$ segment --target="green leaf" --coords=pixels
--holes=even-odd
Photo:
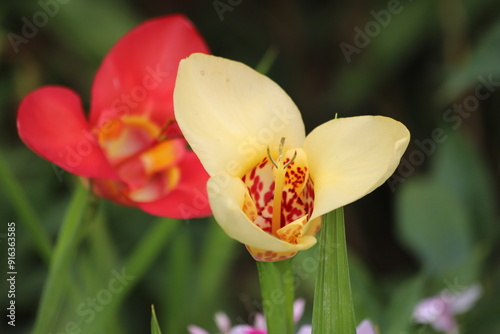
[[[135,248],[131,255],[129,256],[125,266],[127,270],[138,277],[142,277],[146,272],[149,267],[157,257],[160,251],[163,250],[169,240],[180,226],[180,222],[174,219],[160,218],[151,224],[153,225],[142,238],[139,244]],[[131,288],[133,284],[129,284],[126,288]]]
[[[352,109],[360,104],[377,91],[377,87],[398,73],[401,73],[401,69],[411,61],[422,47],[422,45],[434,40],[438,40],[442,30],[437,3],[433,0],[414,1],[400,2],[402,9],[400,13],[391,16],[389,24],[385,27],[381,26],[381,32],[372,37],[368,34],[369,41],[365,47],[357,48],[354,39],[342,41],[359,50],[359,54],[354,52],[351,56],[353,62],[347,63],[336,70],[329,90],[327,96],[332,106],[339,108]],[[472,21],[485,16],[490,11],[495,10],[495,0],[464,0],[459,3],[464,6],[468,19]],[[353,30],[356,26],[365,31],[368,22],[377,22],[372,15],[363,18],[360,22],[352,23]],[[374,8],[374,12],[388,9],[384,8]],[[338,47],[338,52],[342,54],[342,50]],[[387,2],[383,2],[383,6],[387,6]]]
[[[117,271],[122,272],[131,277],[123,287],[120,292],[114,295],[112,301],[99,315],[100,318],[105,319],[114,315],[125,299],[134,288],[148,272],[148,270],[168,243],[175,233],[180,225],[179,221],[166,218],[159,218],[150,224],[152,225],[128,257],[128,259],[123,266],[116,269]],[[90,323],[94,326],[94,322]]]
[[[488,76],[492,76],[494,82],[498,82],[500,74],[500,62],[497,60],[500,53],[500,20],[491,27],[489,31],[485,32],[481,38],[474,47],[472,52],[464,64],[451,73],[445,81],[440,93],[441,100],[446,104],[455,99],[466,90],[479,84],[478,77],[482,77],[487,80]]]
[[[385,322],[383,327],[381,329],[381,333],[388,334],[396,334],[407,333],[412,323],[414,323],[412,316],[414,308],[418,301],[422,299],[423,295],[423,290],[426,279],[424,275],[418,275],[401,283],[392,290],[392,297],[386,312]]]
[[[44,286],[33,333],[38,333],[43,334],[50,333],[57,321],[63,305],[64,289],[68,284],[67,276],[70,271],[71,262],[74,257],[76,249],[78,245],[78,237],[81,232],[81,223],[87,203],[87,191],[80,183],[75,191],[62,223],[57,242],[51,260],[48,277]]]
[[[494,266],[494,268],[490,268],[487,280],[486,281],[483,286],[483,293],[480,299],[474,307],[460,318],[460,333],[465,333],[469,334],[478,333],[479,329],[481,334],[495,334],[500,333],[500,320],[498,316],[499,310],[500,288],[500,266]]]
[[[179,221],[167,218],[159,218],[150,225],[152,225],[129,256],[128,259],[123,268],[135,278],[125,286],[124,286],[122,291],[113,298],[113,302],[106,308],[111,310],[119,305],[132,289],[147,272],[148,268],[150,267],[161,251],[165,249],[165,246],[174,235],[179,226]]]
[[[390,23],[387,27],[382,27],[383,32],[370,39],[367,47],[359,49],[359,54],[355,53],[351,54],[352,63],[347,64],[332,78],[335,78],[328,95],[332,104],[345,108],[352,108],[361,103],[376,90],[377,85],[396,73],[415,54],[426,34],[436,28],[438,23],[434,9],[435,3],[431,0],[422,0],[404,4],[404,9],[397,15],[392,15]],[[354,40],[344,41],[354,47]],[[364,29],[367,22],[363,22],[359,29]]]
[[[314,300],[312,327],[312,334],[318,334],[333,333],[352,334],[356,334],[356,327],[353,300],[351,291],[345,232],[343,208],[340,208],[327,214],[324,218],[319,240],[319,265]]]
[[[488,170],[477,148],[472,145],[472,142],[459,133],[450,131],[447,135],[447,141],[440,146],[436,154],[432,164],[431,177],[445,188],[448,189],[450,194],[468,211],[470,218],[469,224],[477,241],[488,241],[492,242],[498,231],[495,215],[495,200],[493,186],[494,182],[492,176]]]
[[[53,19],[54,23],[49,26],[55,36],[61,40],[64,44],[73,48],[81,55],[86,56],[92,56],[96,59],[101,59],[114,43],[125,33],[133,28],[139,21],[137,14],[127,6],[123,6],[120,2],[112,1],[105,1],[91,0],[89,1],[73,1],[65,5],[60,5],[60,12]],[[89,25],[88,17],[92,17],[94,23]]]
[[[109,268],[111,268],[118,262],[116,253],[111,239],[103,210],[99,202],[99,209],[94,219],[86,224],[87,237],[89,240],[89,247],[91,252],[90,257],[92,258],[94,267],[99,272],[106,273],[106,277],[109,272]]]
[[[192,296],[193,284],[193,263],[194,259],[193,252],[193,243],[191,240],[187,229],[180,229],[172,243],[165,272],[165,286],[163,287],[164,303],[165,307],[163,315],[164,327],[167,333],[179,333],[184,331],[189,322],[192,318],[187,319],[187,317],[195,307],[196,296]]]
[[[413,178],[406,181],[398,193],[397,202],[398,231],[400,238],[422,262],[428,271],[441,275],[448,271],[453,270],[465,263],[472,251],[472,237],[470,229],[468,212],[452,194],[450,190],[428,178]]]
[[[266,319],[268,334],[294,334],[293,310],[294,288],[294,283],[292,259],[276,262],[257,262],[264,312]]]
[[[113,243],[109,234],[104,213],[102,202],[93,197],[98,206],[96,212],[91,220],[85,221],[84,230],[81,244],[78,250],[78,256],[74,261],[79,270],[75,272],[73,278],[79,293],[79,302],[86,300],[89,295],[94,295],[104,287],[108,286],[113,270],[120,271],[120,267],[116,267],[118,262]],[[83,333],[97,333],[103,331],[111,333],[119,333],[124,331],[123,324],[119,316],[118,308],[114,307],[112,313],[108,311],[100,312],[96,312],[95,316],[92,321],[82,321],[80,327]],[[113,294],[113,299],[122,292],[111,291]],[[74,309],[77,309],[76,304]]]
[[[209,224],[201,254],[201,260],[196,277],[200,278],[197,282],[197,292],[195,296],[197,302],[194,314],[200,315],[205,314],[211,318],[213,317],[205,312],[210,308],[210,303],[216,299],[221,287],[224,282],[223,278],[229,271],[230,265],[236,254],[234,250],[238,244],[234,239],[230,238],[226,234],[215,221],[212,217],[206,224]]]
[[[358,324],[365,319],[371,319],[376,324],[381,317],[383,308],[379,300],[380,288],[374,280],[369,271],[361,260],[354,256],[349,255],[348,259],[349,261],[350,277],[352,290],[353,302],[355,308],[356,322]]]
[[[151,322],[151,334],[161,334],[161,332],[156,315],[154,305],[152,305],[151,308],[152,313]]]

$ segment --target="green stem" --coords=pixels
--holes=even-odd
[[[57,241],[50,264],[48,276],[43,290],[33,333],[37,333],[44,334],[49,333],[53,326],[56,322],[63,306],[64,289],[67,285],[67,276],[69,271],[69,267],[74,256],[79,233],[81,230],[81,224],[87,202],[87,191],[83,186],[79,185],[73,196],[62,223]]]
[[[276,262],[257,262],[264,311],[266,319],[268,334],[293,334],[294,328],[293,315],[294,281],[292,259]]]
[[[323,223],[319,241],[319,266],[315,290],[314,301],[312,325],[312,334],[336,333],[347,334],[355,334],[356,330],[354,310],[350,285],[349,271],[345,233],[343,208],[342,207],[326,215]]]

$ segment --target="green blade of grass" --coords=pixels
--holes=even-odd
[[[163,218],[159,218],[148,231],[137,246],[132,254],[130,255],[128,260],[125,265],[127,271],[136,276],[135,282],[139,280],[137,278],[142,277],[172,236],[181,223],[173,219]],[[132,288],[135,284],[133,283],[128,285],[124,291],[125,292],[119,295],[122,296]]]
[[[178,228],[180,222],[172,219],[164,218],[160,218],[153,222],[151,227],[142,238],[121,269],[130,279],[120,292],[113,296],[113,300],[103,311],[103,315],[100,319],[104,319],[115,314],[125,299],[135,286],[137,285],[158,256],[168,243],[170,239]]]
[[[109,232],[105,215],[101,206],[95,219],[93,221],[86,225],[87,239],[88,237],[91,252],[91,256],[95,259],[95,264],[100,272],[107,272],[117,261],[117,255]]]
[[[277,48],[273,46],[270,46],[267,50],[266,52],[255,68],[255,70],[262,74],[266,75],[267,74],[274,63],[279,53]]]
[[[293,310],[294,286],[292,259],[282,261],[276,262],[257,262],[261,291],[263,302],[263,307],[266,319],[268,334],[294,334]]]
[[[161,332],[156,315],[154,305],[152,305],[151,308],[152,313],[151,322],[151,334],[161,334]]]
[[[312,334],[318,334],[331,333],[356,334],[355,317],[351,291],[345,234],[343,207],[334,211],[326,215],[323,223],[319,241],[319,266],[315,290],[314,301],[312,325]]]

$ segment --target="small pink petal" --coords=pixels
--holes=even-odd
[[[457,324],[455,319],[450,312],[447,312],[443,314],[433,322],[432,321],[431,326],[437,331],[442,331],[448,333],[453,331],[457,328]]]
[[[301,318],[303,314],[305,307],[305,300],[301,298],[300,298],[296,300],[295,301],[293,305],[293,318],[295,323],[297,323]]]
[[[254,320],[254,324],[255,328],[261,330],[266,331],[267,329],[266,321],[265,316],[261,313],[257,313]]]
[[[358,326],[356,332],[358,334],[376,334],[375,329],[372,323],[368,319],[364,319]]]
[[[190,325],[189,327],[188,325],[188,330],[189,334],[210,334],[210,333],[203,329],[199,327],[194,325]]]
[[[303,325],[299,330],[297,333],[298,334],[311,334],[312,332],[312,326],[310,325]]]
[[[250,326],[246,325],[238,325],[234,327],[233,327],[229,333],[230,334],[261,334],[259,333],[266,334],[265,332],[260,331],[260,333],[259,332],[255,332],[255,329]]]
[[[427,298],[419,302],[416,306],[414,310],[413,316],[415,320],[419,323],[425,323],[429,324],[434,322],[440,317],[447,312],[449,312],[446,302],[439,296]]]
[[[223,312],[216,312],[215,317],[215,322],[217,326],[217,327],[221,332],[223,334],[227,333],[230,331],[231,327],[231,323],[229,317]]]
[[[457,297],[450,302],[450,309],[452,314],[460,314],[465,312],[471,309],[474,304],[475,304],[482,294],[482,287],[478,284],[477,284],[470,287],[456,296]]]

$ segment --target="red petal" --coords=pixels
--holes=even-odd
[[[64,169],[74,174],[90,178],[117,178],[116,174],[107,161],[91,132],[83,111],[80,98],[71,90],[63,87],[51,86],[46,86],[32,92],[23,99],[18,110],[17,121],[18,133],[23,142],[34,152]]]
[[[196,155],[191,150],[179,165],[181,172],[181,179],[178,185],[173,191],[163,198],[154,202],[144,203],[137,203],[142,210],[154,215],[180,219],[186,219],[204,217],[211,215],[206,186],[209,177],[207,173],[204,169]]]
[[[171,15],[147,21],[134,29],[121,38],[104,59],[96,75],[92,89],[92,99],[90,119],[91,124],[99,126],[108,119],[127,113],[150,114],[152,120],[158,124],[163,125],[169,119],[173,118],[173,92],[179,61],[195,52],[209,53],[208,48],[202,38],[189,20],[181,15]]]

